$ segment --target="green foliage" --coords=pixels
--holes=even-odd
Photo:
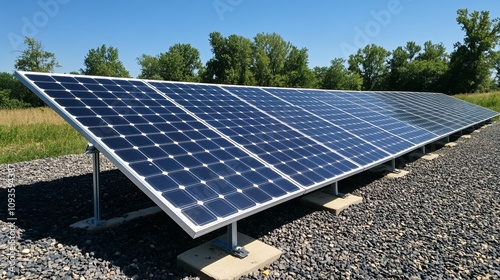
[[[320,88],[325,89],[360,90],[362,86],[362,79],[357,73],[353,73],[348,70],[345,66],[345,59],[333,59],[329,67],[315,68],[315,72],[318,84],[316,85]]]
[[[392,90],[413,91],[441,91],[445,90],[444,84],[446,75],[448,68],[448,60],[445,48],[442,44],[434,44],[430,41],[424,43],[424,47],[419,46],[414,42],[408,42],[405,47],[398,47],[392,52],[392,56],[389,62],[389,69],[390,69],[386,83],[387,88]]]
[[[50,52],[44,50],[42,44],[34,38],[26,37],[25,38],[24,42],[26,46],[26,49],[22,51],[20,56],[16,60],[14,66],[16,70],[26,71],[43,72],[53,72],[54,68],[55,68],[60,66],[55,57],[54,53]]]
[[[386,87],[385,83],[388,73],[388,66],[386,62],[390,54],[391,53],[382,47],[371,44],[360,50],[354,55],[350,56],[348,61],[349,65],[349,70],[357,74],[362,78],[363,84],[363,90],[382,90]]]
[[[80,69],[81,74],[88,75],[102,76],[119,77],[123,77],[127,78],[131,76],[130,75],[123,65],[123,64],[119,59],[118,49],[111,47],[107,47],[103,44],[102,46],[95,49],[90,49],[84,60],[85,69]]]
[[[286,42],[281,36],[275,33],[270,34],[258,33],[254,39],[254,44],[255,64],[253,68],[253,71],[255,75],[257,84],[263,86],[276,86],[280,87],[285,85],[286,80],[284,68],[286,59],[292,49],[292,45],[290,42]]]
[[[450,70],[448,74],[449,82],[448,81],[450,93],[467,92],[479,92],[486,91],[491,87],[490,71],[494,64],[492,53],[500,39],[500,18],[490,19],[488,10],[480,12],[476,11],[469,14],[468,9],[462,9],[457,12],[457,21],[465,33],[465,37],[462,43],[456,43],[454,52],[451,55],[450,66]]]
[[[199,56],[199,51],[191,46],[190,44],[177,44],[169,48],[168,52],[156,56],[152,56],[144,54],[139,58],[137,59],[139,64],[141,67],[141,73],[138,78],[161,80],[199,82],[198,71],[203,67]]]
[[[0,108],[5,108],[9,109],[30,107],[43,106],[43,102],[34,94],[28,89],[17,79],[11,74],[4,72],[0,72]]]
[[[34,38],[26,37],[24,41],[26,48],[22,51],[20,56],[16,60],[14,66],[16,70],[40,72],[53,72],[55,68],[60,66],[55,57],[55,54],[51,52],[45,51],[41,43]],[[2,73],[1,82],[2,84],[9,79],[13,79],[5,87],[11,91],[7,94],[4,92],[0,106],[7,108],[22,108],[28,106],[39,107],[45,105],[40,99],[20,82],[11,75],[7,73]],[[11,76],[11,78],[7,78],[6,74]]]
[[[308,64],[308,54],[306,48],[299,49],[293,45],[291,50],[287,57],[284,65],[285,81],[285,86],[294,88],[295,87],[304,87],[302,88],[312,87],[314,82],[314,73],[309,69]]]
[[[226,38],[225,38],[218,32],[209,33],[209,40],[214,57],[207,62],[205,71],[202,78],[203,82],[214,83],[231,84],[250,85],[255,84],[254,75],[251,70],[253,55],[252,43],[250,39],[233,34]]]

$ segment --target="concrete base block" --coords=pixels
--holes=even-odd
[[[131,212],[125,214],[121,217],[114,218],[106,220],[101,220],[99,224],[95,225],[91,224],[92,219],[88,219],[74,223],[69,227],[76,228],[86,229],[90,231],[106,229],[112,227],[116,226],[134,219],[151,215],[158,213],[162,211],[159,207],[153,205],[153,207]]]
[[[463,135],[459,138],[466,139],[470,139],[471,137],[471,135]]]
[[[177,260],[178,265],[184,269],[192,272],[198,275],[203,279],[238,279],[243,276],[269,265],[280,257],[282,253],[279,249],[273,247],[238,232],[238,244],[246,249],[250,253],[247,257],[242,259],[235,257],[220,249],[212,246],[212,240],[178,255]],[[226,240],[224,235],[221,239]]]
[[[473,133],[479,133],[482,131],[479,129],[475,130],[474,129]]]
[[[402,170],[398,170],[394,172],[392,172],[387,174],[386,177],[389,178],[393,179],[394,178],[398,178],[406,176],[409,172],[410,171]]]
[[[436,158],[440,156],[438,154],[434,154],[430,153],[428,154],[426,154],[421,157],[423,159],[429,161],[436,159]]]
[[[355,195],[347,194],[341,197],[336,196],[332,194],[322,191],[316,191],[301,198],[301,203],[302,203],[329,211],[339,216],[340,212],[352,205],[362,203],[363,198]]]
[[[447,143],[443,146],[448,147],[454,147],[458,145],[456,142],[450,142],[448,143]]]

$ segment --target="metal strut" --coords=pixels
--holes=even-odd
[[[101,223],[100,204],[100,159],[99,157],[100,153],[96,147],[93,144],[89,143],[86,149],[85,154],[92,154],[93,158],[93,186],[94,208],[94,217],[87,222],[93,226],[97,226]]]
[[[344,194],[339,192],[338,187],[338,182],[335,182],[331,184],[331,193],[335,196],[339,197],[344,196]]]
[[[212,245],[225,251],[236,257],[242,259],[248,256],[249,252],[243,247],[238,245],[237,238],[237,222],[234,222],[227,226],[227,231],[226,240],[217,239],[213,241]]]
[[[396,167],[396,160],[394,157],[391,161],[391,168],[393,173],[399,173],[402,171],[398,169]]]
[[[422,146],[422,154],[424,154],[425,156],[426,152],[426,147],[425,146],[426,145]]]

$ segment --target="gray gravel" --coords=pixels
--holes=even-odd
[[[500,279],[500,122],[481,129],[481,133],[471,133],[472,139],[458,139],[459,146],[452,148],[439,148],[434,152],[441,155],[435,161],[413,160],[409,156],[399,160],[400,167],[411,172],[405,178],[386,179],[380,174],[364,173],[340,182],[340,190],[362,196],[365,202],[345,210],[340,216],[302,206],[296,200],[277,206],[239,222],[240,231],[282,250],[282,257],[265,269],[247,276],[242,279],[445,279],[453,278],[470,279]],[[84,154],[14,164],[16,202],[15,225],[7,222],[7,165],[0,165],[0,204],[0,279],[7,277],[9,269],[14,270],[14,279],[190,279],[196,277],[175,267],[175,259],[178,254],[221,234],[220,230],[193,240],[163,213],[143,218],[112,229],[93,233],[69,228],[70,224],[92,216],[92,192],[91,157]],[[107,161],[103,159],[102,192],[104,219],[154,205],[146,196]],[[10,267],[8,259],[12,254],[14,266]]]

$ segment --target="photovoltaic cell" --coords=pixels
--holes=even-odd
[[[163,208],[193,236],[205,231],[213,229],[238,217],[301,193],[301,188],[237,147],[217,133],[201,123],[189,113],[178,107],[146,83],[136,80],[129,81],[109,78],[93,78],[29,73],[19,74],[32,89],[103,152],[144,191],[155,198]],[[272,189],[267,184],[274,184]]]
[[[16,76],[109,158],[131,180],[194,238],[257,212],[339,180],[455,132],[495,117],[498,113],[442,94],[401,92],[354,92],[229,86],[166,82],[87,76],[17,72]]]
[[[322,145],[301,133],[297,128],[271,116],[272,112],[267,110],[262,111],[235,96],[218,86],[204,85],[180,84],[164,82],[151,82],[152,85],[181,106],[194,113],[197,117],[224,134],[271,166],[298,182],[305,188],[310,188],[329,181],[338,176],[360,168],[350,160]],[[298,117],[301,113],[304,119],[308,117],[306,112],[300,111],[294,116]],[[240,95],[237,88],[226,88]],[[219,153],[214,156],[224,159],[224,153]],[[248,96],[243,96],[244,99],[252,103]],[[284,106],[276,109],[283,112]],[[346,149],[350,149],[349,144],[345,144]],[[326,127],[324,132],[331,134]],[[340,135],[337,140],[342,141]]]

